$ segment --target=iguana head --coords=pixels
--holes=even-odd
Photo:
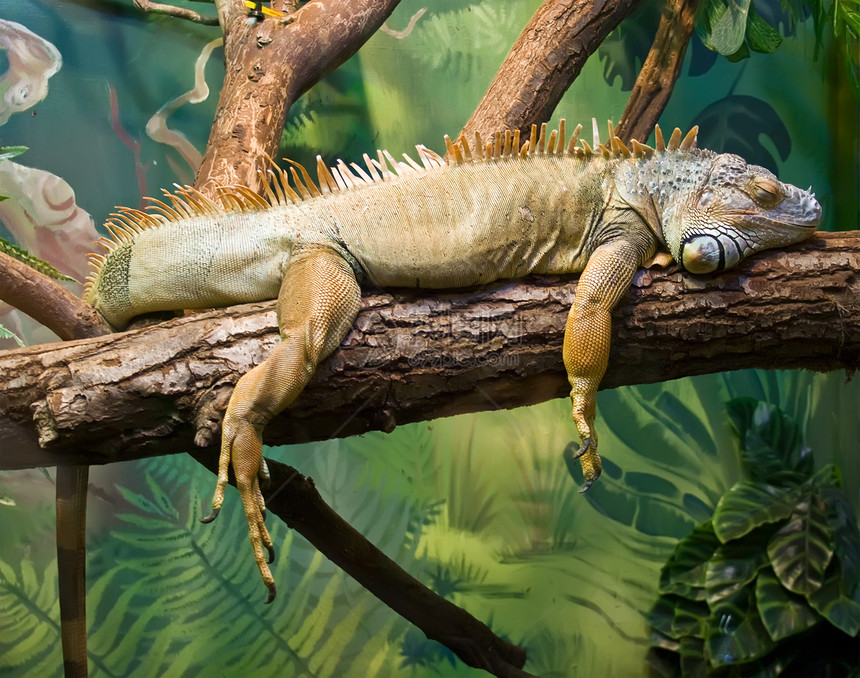
[[[662,213],[662,233],[671,254],[690,273],[710,273],[730,268],[746,257],[760,250],[790,245],[810,238],[819,223],[821,209],[812,192],[781,182],[767,169],[746,163],[742,158],[729,154],[718,155],[702,152],[699,159],[707,163],[705,170],[693,171],[676,181],[676,191],[667,191]]]

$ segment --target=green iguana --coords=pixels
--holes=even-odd
[[[147,211],[122,208],[105,224],[112,236],[101,240],[107,252],[91,255],[93,268],[84,297],[117,329],[137,315],[154,311],[220,306],[276,298],[281,341],[269,358],[239,379],[224,415],[218,482],[207,523],[219,515],[231,464],[248,521],[255,559],[272,601],[277,590],[267,563],[274,559],[274,547],[264,523],[262,432],[269,421],[297,398],[321,362],[340,345],[360,309],[362,282],[384,287],[453,288],[536,274],[581,274],[565,332],[563,359],[567,371],[586,490],[601,472],[594,424],[596,392],[608,362],[611,311],[628,289],[636,270],[652,262],[677,262],[693,274],[724,270],[757,251],[809,239],[819,221],[820,207],[812,193],[781,182],[771,173],[736,156],[695,149],[696,127],[683,138],[677,128],[666,143],[658,127],[654,148],[632,141],[628,147],[615,136],[610,122],[608,144],[579,142],[580,125],[566,144],[564,121],[547,137],[545,124],[521,146],[519,131],[497,134],[489,143],[446,140],[447,158],[417,145],[420,165],[407,156],[399,162],[383,151],[374,159],[364,154],[365,168],[340,161],[329,169],[318,156],[316,184],[301,165],[264,172],[264,198],[242,185],[220,189],[220,205],[189,187],[179,187]]]

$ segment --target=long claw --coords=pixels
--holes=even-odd
[[[277,592],[276,584],[272,583],[268,585],[268,593],[267,598],[264,604],[270,604],[275,599]]]
[[[579,491],[580,495],[588,491],[596,480],[600,477],[600,471],[598,471],[597,474],[590,478],[586,478],[585,483]]]
[[[205,523],[210,523],[215,520],[218,516],[220,512],[220,508],[213,508],[210,514],[204,517],[200,517],[200,522]]]
[[[588,447],[585,453],[581,455],[580,462],[585,483],[579,493],[585,493],[601,475],[602,467],[602,462],[598,453],[595,447]]]
[[[576,453],[573,455],[573,459],[577,459],[583,456],[588,450],[592,445],[592,441],[590,437],[585,437],[582,441],[580,446]]]
[[[265,545],[268,553],[267,563],[270,564],[274,562],[275,558],[275,550],[272,544]]]

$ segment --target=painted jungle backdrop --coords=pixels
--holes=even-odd
[[[739,372],[603,392],[597,404],[605,475],[585,496],[570,456],[574,435],[567,401],[420,423],[355,438],[271,449],[267,453],[308,473],[334,508],[413,575],[528,650],[527,670],[545,678],[575,676],[704,675],[705,669],[753,675],[858,675],[860,512],[860,386],[842,374]],[[396,615],[276,520],[269,525],[280,552],[273,571],[282,595],[265,607],[235,492],[217,523],[200,525],[215,479],[188,456],[173,456],[92,469],[90,490],[88,591],[91,676],[479,676]],[[216,29],[138,11],[130,0],[0,0],[0,196],[0,235],[82,281],[86,254],[114,204],[132,205],[174,182],[191,183],[206,141],[224,66]],[[834,38],[834,26],[857,41],[857,0],[808,5],[742,0],[743,21],[725,20],[714,0],[709,24],[694,36],[681,77],[661,122],[665,127],[701,125],[700,146],[739,153],[797,185],[814,185],[828,229],[858,228],[858,112],[853,59]],[[442,135],[460,130],[539,0],[407,0],[357,55],[306,94],[292,110],[282,138],[282,154],[304,162],[315,156],[351,159],[378,147],[404,153],[420,142],[440,152]],[[60,676],[62,669],[54,544],[53,470],[0,473],[0,676]],[[648,2],[604,42],[558,107],[553,122],[619,119],[655,30],[662,3]],[[50,334],[5,307],[0,309],[4,347],[52,340]],[[839,22],[815,14],[826,9],[844,12]],[[742,32],[742,48],[718,53]]]

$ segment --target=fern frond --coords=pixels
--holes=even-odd
[[[31,255],[25,250],[0,237],[0,251],[25,264],[45,275],[56,280],[75,282],[80,282],[75,279],[62,273],[47,262]]]
[[[9,563],[0,558],[0,674],[12,676],[40,675],[49,676],[58,674],[61,666],[59,642],[59,604],[57,594],[57,566],[41,569],[37,575],[35,564],[26,557],[20,563],[17,570]]]
[[[28,150],[28,147],[20,145],[13,146],[0,146],[0,161],[10,159],[19,156]]]
[[[13,332],[0,325],[0,339],[13,339],[20,347],[24,347],[25,343]]]

